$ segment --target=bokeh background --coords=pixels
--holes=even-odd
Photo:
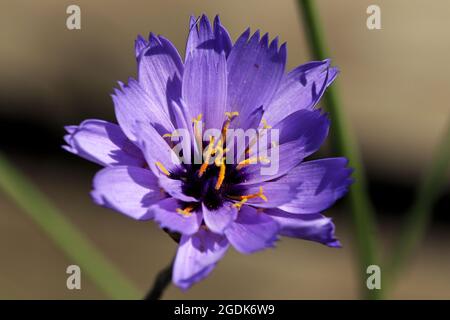
[[[259,29],[288,42],[288,70],[308,60],[308,51],[295,0],[262,0],[141,0],[129,1],[1,0],[0,8],[0,150],[32,179],[85,234],[102,251],[145,293],[159,270],[168,264],[176,249],[175,243],[151,222],[135,222],[109,210],[95,206],[90,199],[91,180],[98,167],[61,150],[64,125],[77,123],[86,118],[114,119],[110,95],[117,82],[135,75],[134,40],[137,34],[147,35],[151,31],[170,38],[183,55],[189,15],[205,13],[212,17],[218,13],[234,40],[249,26],[254,30]],[[390,251],[392,239],[397,235],[403,214],[411,205],[415,189],[445,128],[450,112],[450,18],[450,2],[445,0],[376,0],[322,0],[318,3],[333,63],[342,70],[337,83],[341,91],[344,107],[360,145],[369,178],[370,194],[378,211],[378,233],[384,253]],[[164,298],[257,299],[300,299],[357,298],[360,284],[357,274],[350,216],[342,202],[326,214],[335,218],[338,236],[345,248],[336,250],[305,241],[282,239],[277,248],[247,257],[230,251],[210,277],[185,293],[171,286]],[[82,290],[69,291],[66,287],[66,266],[73,264],[13,202],[0,192],[0,298],[33,299],[100,299],[105,297],[86,276],[82,280]],[[390,298],[450,299],[450,196],[449,179],[434,208],[432,222],[424,240],[403,272]],[[366,28],[366,9],[371,3],[381,6],[382,29],[371,31]],[[66,28],[66,7],[74,3],[81,7],[82,29],[71,31]],[[321,155],[331,155],[326,146]]]

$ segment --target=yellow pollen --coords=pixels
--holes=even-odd
[[[202,139],[199,127],[199,123],[202,119],[202,114],[199,114],[197,117],[192,119],[192,121],[194,125],[194,134],[197,145],[200,148],[202,144]]]
[[[201,177],[203,175],[207,168],[209,164],[209,162],[211,155],[215,152],[214,147],[214,136],[211,136],[210,138],[210,142],[208,146],[208,148],[206,152],[205,160],[201,166],[198,175],[198,177]]]
[[[233,199],[239,200],[241,201],[233,205],[239,209],[239,208],[250,199],[259,198],[267,202],[268,200],[268,199],[263,193],[263,189],[260,185],[259,192],[253,194],[237,196],[238,197],[230,197]]]
[[[255,164],[259,162],[267,164],[270,163],[270,160],[263,156],[258,156],[260,157],[252,157],[244,160],[238,163],[237,170],[239,170],[246,166],[253,164]]]
[[[182,215],[187,217],[191,215],[193,213],[191,213],[194,208],[193,206],[187,206],[187,207],[183,209],[177,208],[176,211],[177,213],[182,214]]]
[[[172,137],[172,134],[168,133],[167,133],[162,136],[163,138]]]
[[[267,121],[264,119],[262,119],[263,127],[263,129],[270,129],[273,127],[269,125],[268,125]]]
[[[232,120],[239,115],[239,112],[235,111],[233,112],[225,112],[225,116],[228,118],[224,123],[222,129],[222,138],[225,142],[227,131]]]
[[[225,115],[229,118],[227,119],[232,120],[234,117],[239,116],[239,112],[235,111],[233,112],[225,112]]]
[[[167,176],[170,176],[170,173],[169,172],[161,162],[157,161],[156,163],[155,161],[155,164],[160,170],[162,172]]]
[[[240,196],[241,201],[242,200],[245,199],[249,200],[248,199],[258,198],[258,197],[267,202],[268,201],[267,197],[263,194],[263,189],[260,185],[259,192],[252,194]]]
[[[233,204],[233,207],[238,208],[236,209],[240,210],[244,203],[245,204],[247,201],[247,199],[242,199],[242,200],[238,202]]]
[[[197,117],[192,119],[193,124],[194,123],[197,123],[201,121],[202,119],[202,114],[200,113]]]
[[[251,153],[251,148],[255,145],[259,138],[260,138],[266,134],[266,131],[259,132],[261,131],[259,129],[256,137],[252,139],[245,151],[245,154],[248,155]],[[261,121],[263,125],[263,130],[270,129],[273,127],[269,125],[268,125],[267,121],[264,119],[261,120]]]
[[[219,190],[225,178],[226,166],[223,160],[220,166],[219,174],[218,179],[216,183],[215,188],[217,190]]]

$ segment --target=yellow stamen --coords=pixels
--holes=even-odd
[[[224,161],[225,158],[224,155],[229,149],[227,148],[224,149],[222,146],[222,140],[219,140],[219,141],[214,151],[216,155],[215,161],[215,165],[218,167],[220,167]]]
[[[222,129],[222,138],[225,142],[226,138],[227,131],[232,120],[239,115],[239,112],[235,111],[233,112],[225,112],[225,116],[228,118],[224,123]]]
[[[192,122],[196,123],[200,122],[202,118],[202,114],[200,113],[197,117],[192,119]]]
[[[161,137],[165,138],[170,137],[168,138],[172,137],[172,134],[168,133],[165,134]]]
[[[233,204],[233,207],[238,208],[236,209],[240,210],[244,203],[245,204],[247,201],[247,199],[242,199],[242,200],[238,202]]]
[[[203,175],[207,168],[209,164],[209,161],[214,151],[215,153],[214,146],[214,136],[211,136],[210,138],[210,142],[207,149],[205,159],[199,170],[198,177],[200,177]]]
[[[191,213],[194,208],[193,206],[187,206],[187,207],[183,209],[177,208],[176,211],[177,213],[182,214],[182,215],[187,217],[191,215],[193,213]]]
[[[261,186],[259,189],[259,192],[253,194],[237,196],[237,197],[232,196],[231,198],[233,199],[240,200],[240,202],[234,204],[234,207],[239,208],[250,199],[259,198],[267,202],[268,200],[268,199],[263,193],[263,189]]]
[[[234,117],[239,116],[239,112],[235,111],[233,112],[225,112],[225,115],[229,118],[227,119],[232,120]]]
[[[247,155],[250,155],[251,151],[251,148],[255,145],[259,138],[260,138],[265,135],[267,131],[262,131],[258,130],[257,135],[256,137],[252,139],[245,151],[246,156]],[[263,125],[263,130],[271,129],[273,127],[269,125],[268,125],[267,121],[264,119],[261,120],[261,121]]]
[[[273,127],[269,125],[268,125],[267,121],[264,119],[262,119],[263,127],[263,129],[270,129]]]
[[[202,140],[201,133],[199,127],[199,122],[200,122],[202,118],[202,114],[199,114],[197,117],[192,119],[192,121],[194,125],[194,134],[197,145],[200,148],[202,144]]]
[[[223,160],[220,166],[219,174],[218,179],[216,183],[215,188],[217,190],[219,190],[225,178],[226,166],[224,162]]]
[[[169,172],[161,162],[157,161],[156,163],[155,161],[155,165],[160,169],[160,171],[164,173],[165,175],[170,176],[170,173]]]
[[[263,156],[258,156],[260,157],[252,157],[244,160],[238,163],[237,170],[239,170],[246,166],[253,164],[255,164],[259,162],[267,164],[270,163],[270,160]]]
[[[267,202],[268,201],[267,197],[263,194],[263,189],[261,185],[258,192],[253,194],[240,196],[241,199],[251,199],[256,198],[258,197]]]

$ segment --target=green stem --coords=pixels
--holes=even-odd
[[[406,215],[402,230],[387,265],[387,283],[391,286],[401,268],[402,268],[414,249],[419,244],[423,237],[430,220],[432,211],[432,206],[447,178],[446,174],[450,164],[450,119],[442,140],[435,153],[432,164],[424,176],[422,182],[419,186],[416,199],[411,208]]]
[[[160,271],[156,277],[153,285],[149,292],[148,292],[144,298],[144,300],[159,300],[172,281],[173,267],[175,260],[174,258],[171,263],[165,268]]]
[[[368,290],[366,284],[367,275],[366,270],[367,266],[377,264],[375,230],[374,211],[368,197],[364,170],[356,144],[352,137],[347,121],[344,114],[341,102],[336,89],[336,83],[326,91],[324,98],[324,104],[329,113],[332,120],[332,125],[331,144],[335,152],[348,158],[350,166],[355,169],[353,176],[355,183],[350,189],[348,197],[350,202],[350,206],[355,232],[356,244],[359,260],[359,269],[362,292],[365,298],[375,299],[380,298],[381,292],[378,290]],[[323,60],[329,57],[325,45],[324,34],[321,28],[317,11],[313,0],[297,0],[303,16],[305,29],[307,39],[309,43],[311,52],[314,59]]]
[[[68,257],[72,261],[80,266],[82,274],[85,272],[92,281],[109,297],[115,299],[135,299],[139,297],[139,292],[89,241],[51,202],[45,195],[41,192],[18,170],[4,156],[0,154],[0,187],[50,238]]]

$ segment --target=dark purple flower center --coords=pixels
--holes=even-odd
[[[185,164],[176,172],[169,173],[165,168],[160,168],[164,173],[174,179],[183,181],[182,188],[183,194],[194,198],[200,201],[191,203],[181,202],[179,212],[186,214],[200,209],[202,203],[210,210],[215,210],[221,207],[225,201],[233,201],[235,207],[239,208],[249,199],[259,197],[266,201],[267,199],[263,193],[262,186],[258,193],[246,194],[246,188],[238,185],[246,180],[246,175],[244,167],[255,162],[257,157],[247,158],[237,164],[230,164],[225,161],[228,150],[227,145],[227,133],[230,123],[239,114],[236,112],[226,112],[227,120],[223,123],[220,137],[216,142],[214,137],[210,137],[210,142],[202,141],[197,131],[200,125],[201,115],[193,119],[194,131],[198,144],[202,144],[202,150],[205,150],[203,164],[195,164],[194,154],[194,150],[190,150],[193,157],[190,164]],[[245,151],[246,156],[250,149],[249,145]],[[215,156],[214,161],[210,161],[213,155]],[[264,123],[264,129],[268,125]]]
[[[208,209],[213,210],[221,207],[226,199],[230,200],[240,196],[241,193],[237,185],[245,180],[245,174],[244,170],[237,170],[237,166],[233,164],[225,164],[225,174],[224,179],[219,189],[216,189],[217,182],[220,174],[220,167],[213,165],[209,165],[203,175],[199,176],[199,172],[201,168],[201,164],[193,164],[189,165],[184,165],[185,171],[173,174],[174,178],[182,180],[183,184],[182,190],[185,195],[191,196],[197,199],[202,203],[206,205]],[[185,202],[184,206],[196,204],[186,204]]]

